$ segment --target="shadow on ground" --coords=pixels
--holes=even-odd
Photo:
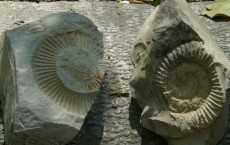
[[[213,21],[218,22],[229,22],[230,20],[230,18],[229,17],[223,18],[225,17],[219,17],[215,18],[212,18]]]
[[[129,109],[129,117],[130,125],[133,129],[137,130],[137,131],[140,135],[142,139],[141,140],[141,145],[167,145],[166,139],[165,141],[162,137],[161,137],[150,131],[142,127],[140,123],[141,109],[137,104],[133,98],[131,101],[131,103]]]
[[[104,95],[106,95],[102,92],[100,92],[98,96],[99,96],[98,98],[93,105],[86,117],[80,131],[70,143],[66,144],[67,145],[100,145],[104,129],[103,123],[104,123],[102,116],[105,107],[104,106]]]

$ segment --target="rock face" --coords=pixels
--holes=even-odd
[[[142,126],[162,136],[167,140],[169,145],[185,145],[189,144],[204,145],[216,145],[223,135],[227,125],[229,90],[228,91],[230,63],[208,32],[191,10],[185,1],[169,0],[164,0],[158,8],[156,8],[145,22],[140,31],[137,38],[132,56],[132,61],[134,65],[134,70],[130,83],[134,97],[143,111],[140,120]]]
[[[17,2],[17,3],[9,1],[5,2],[0,1],[0,7],[1,11],[0,18],[0,34],[7,29],[12,29],[30,22],[35,21],[50,14],[65,11],[74,11],[90,18],[93,22],[103,34],[104,44],[104,59],[106,67],[106,73],[104,77],[98,97],[86,117],[78,135],[69,143],[66,145],[150,145],[167,145],[167,142],[160,136],[142,127],[139,122],[141,113],[141,110],[133,99],[131,93],[127,94],[124,94],[130,90],[129,81],[133,67],[130,57],[133,51],[133,45],[137,35],[137,31],[155,8],[149,5],[125,5],[114,2],[91,2],[87,1],[81,2],[70,2],[60,1],[53,3],[42,3]],[[229,33],[230,23],[227,21],[214,21],[208,18],[200,16],[199,17],[208,29],[218,44],[228,57],[230,59],[230,51],[229,47],[230,41]],[[201,3],[189,3],[194,12],[206,8],[204,6],[214,2],[208,1],[204,1]],[[230,145],[230,127],[228,124],[228,128],[224,136],[218,144],[219,145]],[[0,145],[3,145],[2,122],[0,117]],[[59,143],[51,143],[50,145],[56,145]],[[123,94],[119,94],[120,91],[125,93]]]
[[[98,31],[97,27],[85,16],[75,13],[62,13],[52,14],[38,21],[30,23],[21,27],[5,32],[2,38],[2,44],[0,61],[1,65],[1,74],[0,78],[1,82],[1,101],[3,105],[3,110],[5,126],[5,139],[6,145],[32,145],[65,144],[71,140],[79,131],[83,123],[84,119],[91,107],[97,97],[102,79],[104,75],[103,62],[103,38],[102,33]]]

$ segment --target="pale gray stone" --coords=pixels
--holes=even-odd
[[[0,78],[1,82],[1,98],[5,127],[5,141],[6,145],[47,145],[54,144],[63,145],[69,142],[79,131],[84,121],[84,119],[98,95],[102,79],[104,75],[103,62],[103,36],[91,20],[81,14],[66,12],[63,12],[50,15],[42,19],[5,32],[2,37],[1,46],[0,68],[1,74]]]
[[[134,69],[130,83],[134,97],[143,111],[140,120],[141,124],[146,128],[162,136],[167,140],[169,145],[185,145],[189,144],[204,145],[216,145],[223,135],[227,126],[228,119],[229,91],[229,78],[230,62],[211,36],[205,27],[204,27],[185,1],[169,0],[165,0],[152,13],[147,19],[139,31],[131,58],[134,65]]]
[[[133,67],[129,56],[132,54],[134,41],[141,26],[155,7],[148,5],[137,5],[131,4],[125,5],[114,2],[70,2],[60,1],[52,3],[46,3],[42,2],[38,4],[37,3],[21,2],[0,2],[0,7],[1,11],[0,18],[0,34],[7,29],[11,29],[23,25],[32,21],[37,20],[50,14],[62,11],[67,11],[76,12],[84,15],[91,19],[98,27],[101,32],[103,32],[104,38],[105,53],[106,73],[98,99],[97,99],[89,112],[79,133],[68,145],[167,145],[167,142],[159,136],[142,127],[139,122],[141,113],[141,110],[132,98],[130,93],[128,98],[127,95],[118,94],[118,92],[128,92],[130,89],[128,81],[122,78],[130,78]],[[230,41],[229,33],[230,23],[222,20],[214,21],[205,17],[200,16],[200,18],[224,52],[230,57],[229,47]],[[212,2],[190,3],[190,5],[196,13]],[[228,129],[218,145],[230,145],[230,125]],[[0,127],[0,144],[2,145],[3,131]],[[115,109],[113,105],[118,105]],[[123,66],[119,67],[121,63]],[[0,126],[2,125],[0,121]]]

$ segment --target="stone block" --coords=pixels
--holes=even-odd
[[[162,136],[167,140],[169,145],[186,145],[190,144],[203,145],[216,145],[224,133],[227,126],[229,94],[229,78],[230,62],[213,39],[207,30],[201,23],[198,17],[192,11],[185,0],[180,1],[174,0],[164,0],[152,13],[146,20],[138,35],[131,58],[134,65],[134,69],[130,83],[134,97],[143,111],[140,120],[142,126]]]
[[[73,139],[79,131],[89,110],[97,97],[104,74],[103,63],[103,36],[91,20],[84,16],[76,13],[61,12],[61,13],[52,14],[42,19],[5,32],[2,37],[0,59],[0,77],[1,101],[3,108],[5,136],[5,141],[6,145],[59,145],[63,145]]]

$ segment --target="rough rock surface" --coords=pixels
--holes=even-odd
[[[134,50],[131,59],[134,65],[134,69],[130,81],[130,85],[134,99],[138,102],[138,104],[143,110],[140,121],[144,127],[166,138],[169,145],[185,145],[189,144],[204,145],[216,145],[224,134],[227,126],[229,98],[229,80],[230,62],[211,36],[205,27],[201,23],[196,15],[195,16],[185,1],[169,0],[164,0],[151,14],[146,20],[139,32],[134,46]]]
[[[105,77],[99,98],[95,103],[87,116],[79,134],[67,145],[167,145],[167,143],[164,139],[145,129],[139,124],[141,110],[135,102],[131,99],[131,95],[129,93],[129,81],[133,67],[129,58],[133,50],[134,41],[141,26],[145,20],[151,13],[154,8],[148,5],[125,5],[112,2],[111,3],[97,2],[93,3],[85,2],[66,2],[44,3],[26,3],[0,2],[0,7],[1,11],[0,16],[0,33],[7,29],[10,29],[41,18],[55,12],[68,11],[77,12],[86,16],[92,20],[97,25],[99,29],[104,35],[105,59],[107,66]],[[204,17],[200,17],[222,49],[223,49],[230,60],[230,38],[230,34],[228,33],[230,26],[229,22],[223,21],[213,21]],[[225,135],[218,145],[230,145],[230,125]],[[209,2],[205,3],[194,3],[189,5],[196,11],[205,7]],[[4,138],[2,134],[0,138]]]

